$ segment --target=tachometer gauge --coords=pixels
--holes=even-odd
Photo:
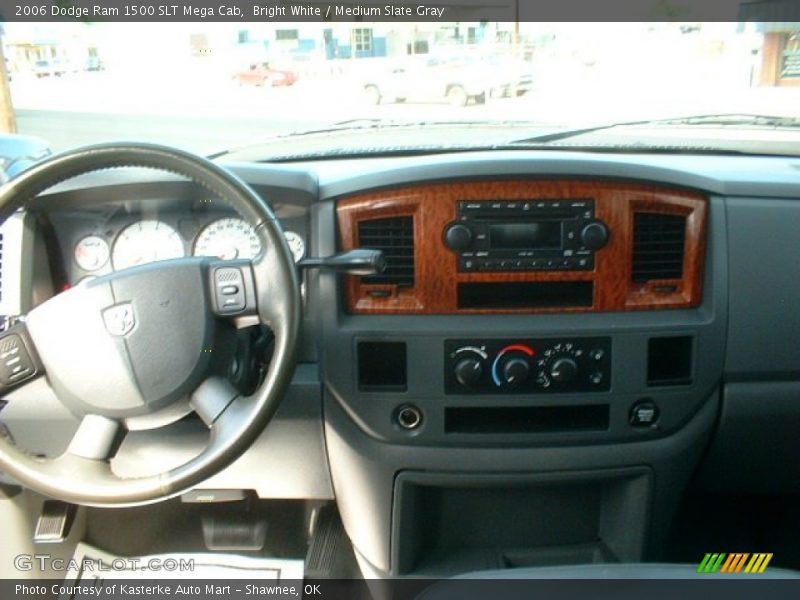
[[[216,220],[209,224],[200,232],[195,243],[194,250],[194,256],[208,256],[217,257],[223,260],[242,259],[252,259],[261,252],[261,244],[253,229],[247,222],[240,218],[231,217]]]
[[[299,262],[305,255],[305,244],[303,238],[298,234],[292,231],[287,230],[284,233],[285,238],[293,256],[295,262]]]
[[[134,266],[157,261],[183,257],[185,253],[183,242],[176,230],[167,224],[157,220],[141,220],[126,227],[119,235],[113,246],[112,255],[112,260],[115,271]]]
[[[106,240],[96,235],[90,235],[81,239],[76,245],[74,249],[74,256],[76,264],[85,271],[90,272],[95,271],[103,267],[108,261],[110,254],[110,249]]]

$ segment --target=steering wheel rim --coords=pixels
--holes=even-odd
[[[201,453],[182,465],[155,475],[123,479],[113,473],[108,459],[68,451],[58,457],[44,460],[30,455],[4,436],[0,436],[0,469],[24,485],[42,494],[80,504],[103,506],[144,504],[169,498],[190,489],[230,464],[249,447],[273,416],[291,380],[296,358],[301,317],[300,289],[295,265],[279,224],[268,205],[239,178],[212,162],[184,151],[154,144],[126,143],[89,146],[54,156],[30,169],[0,188],[0,222],[42,192],[59,183],[75,177],[100,170],[125,167],[158,169],[188,178],[237,210],[252,226],[262,245],[262,254],[250,263],[258,320],[273,329],[274,349],[265,377],[251,395],[229,398],[221,407],[195,406],[196,413],[209,425],[209,442]],[[109,424],[101,420],[97,430],[98,417],[90,424],[102,435],[114,436]],[[187,268],[207,268],[207,263],[193,259],[176,259],[186,261]],[[202,386],[204,393],[213,395],[220,388],[211,380],[211,385]],[[154,270],[176,261],[150,265]],[[103,276],[111,282],[117,274]],[[211,405],[219,404],[220,400],[211,398]],[[85,424],[92,415],[87,415],[81,425]]]

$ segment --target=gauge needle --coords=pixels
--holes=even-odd
[[[238,258],[238,249],[234,246],[230,246],[227,250],[223,252],[219,257],[223,260],[232,260]]]

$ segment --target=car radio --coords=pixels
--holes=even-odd
[[[482,271],[585,270],[594,269],[594,252],[608,244],[609,230],[602,221],[595,219],[594,201],[590,199],[552,199],[548,200],[464,201],[458,203],[458,219],[444,228],[443,239],[446,246],[458,254],[458,268],[459,272]]]

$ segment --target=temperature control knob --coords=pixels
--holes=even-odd
[[[562,357],[555,360],[550,368],[550,375],[553,381],[561,383],[565,383],[574,380],[578,372],[578,365],[574,359],[566,357]]]
[[[466,358],[459,361],[454,368],[454,373],[457,381],[462,385],[467,387],[471,387],[478,384],[483,374],[483,365],[478,359],[470,358]]]
[[[604,247],[608,243],[609,233],[607,227],[602,221],[592,221],[584,226],[580,234],[582,244],[589,250],[598,250]]]
[[[468,226],[457,223],[446,228],[444,235],[444,241],[447,247],[454,251],[460,251],[469,248],[472,242],[473,236],[472,230]]]
[[[511,386],[519,386],[527,380],[530,371],[530,367],[528,361],[522,358],[510,358],[504,365],[502,369],[503,377],[505,383]]]

